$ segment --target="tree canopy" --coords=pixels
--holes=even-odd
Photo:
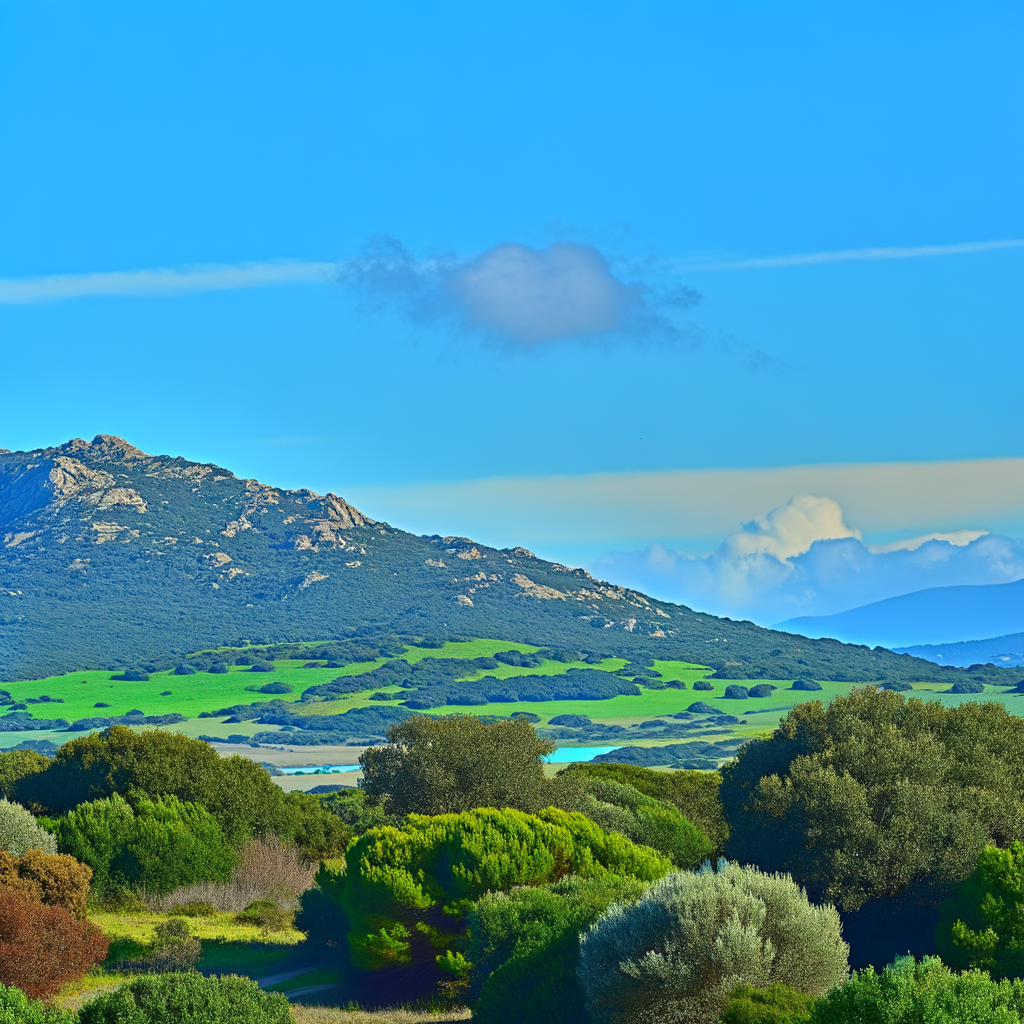
[[[720,795],[730,826],[728,856],[766,869],[792,872],[797,881],[853,910],[869,898],[899,894],[907,885],[928,879],[944,883],[962,880],[973,872],[978,854],[988,844],[1004,847],[1024,835],[1024,722],[998,703],[967,703],[951,708],[866,686],[825,706],[816,701],[796,706],[771,738],[752,741],[741,749],[737,760],[724,768]]]

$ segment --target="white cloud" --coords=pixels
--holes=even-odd
[[[590,567],[597,576],[703,610],[770,625],[797,616],[831,614],[889,597],[931,587],[1009,582],[1024,577],[1024,542],[975,530],[922,536],[873,549],[864,544],[856,531],[846,526],[841,506],[832,499],[798,496],[730,536],[711,554],[699,557],[685,555],[655,543],[643,551],[608,553]]]
[[[731,557],[739,559],[750,555],[767,554],[782,562],[808,551],[815,541],[860,536],[859,532],[850,529],[843,520],[843,511],[837,502],[829,498],[821,498],[798,494],[786,504],[744,525],[742,531],[729,537],[726,542]]]
[[[939,245],[900,247],[876,247],[740,259],[699,262],[680,260],[673,262],[672,267],[679,272],[721,272],[766,269],[776,269],[848,262],[869,262],[956,256],[1024,247],[1024,239],[1003,239],[997,240]]]
[[[317,262],[291,262],[281,261],[235,265],[209,265],[127,271],[56,275],[35,278],[0,280],[0,305],[38,304],[77,298],[114,296],[161,297],[200,292],[247,289],[290,284],[328,283],[337,272],[336,264]]]
[[[935,532],[921,536],[880,545],[869,545],[869,550],[876,554],[902,550],[915,551],[928,541],[942,541],[957,547],[964,547],[983,536],[987,535],[989,531],[963,529],[956,531],[943,533]]]
[[[628,312],[642,301],[637,287],[629,288],[613,277],[603,256],[592,246],[561,243],[540,250],[507,243],[489,250],[452,274],[445,284],[462,306],[467,325],[531,346],[547,341],[604,334],[624,328]]]

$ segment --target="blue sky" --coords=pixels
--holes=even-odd
[[[5,3],[0,18],[0,447],[35,448],[101,432],[124,435],[142,448],[226,464],[244,476],[371,499],[370,515],[441,533],[464,507],[441,500],[455,481],[603,477],[587,508],[606,509],[607,526],[575,531],[544,523],[554,484],[542,484],[520,541],[555,557],[590,562],[614,548],[706,552],[795,495],[756,487],[732,504],[711,500],[699,530],[688,519],[623,529],[622,493],[636,485],[634,510],[663,502],[669,521],[680,499],[652,496],[634,474],[810,466],[960,463],[989,467],[970,509],[942,498],[894,506],[882,482],[850,527],[871,543],[953,529],[1024,535],[1020,477],[1023,457],[1024,301],[1023,7],[1015,3],[244,3]],[[436,514],[409,512],[409,488],[436,485]],[[502,542],[492,508],[458,527]],[[823,253],[851,255],[772,263],[770,258]],[[163,268],[180,276],[140,279],[138,272]]]

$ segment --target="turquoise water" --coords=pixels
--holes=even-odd
[[[568,747],[556,749],[547,759],[548,763],[560,764],[589,761],[601,754],[609,753],[620,748],[619,746],[595,746],[593,747]]]
[[[593,747],[568,747],[556,749],[547,759],[550,764],[564,764],[589,761],[598,755],[621,749],[617,746],[595,746]],[[334,765],[287,767],[280,769],[284,775],[292,776],[299,775],[326,775],[352,772],[360,770],[360,765]]]
[[[284,775],[294,776],[295,775],[313,775],[336,774],[361,770],[359,764],[354,765],[335,765],[292,767],[285,767],[280,769]]]

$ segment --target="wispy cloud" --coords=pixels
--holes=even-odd
[[[956,256],[1024,247],[1024,238],[995,240],[941,245],[932,245],[909,247],[878,247],[714,261],[672,260],[667,265],[676,272],[721,272],[766,269],[776,269],[848,262],[884,261]]]
[[[249,289],[279,285],[327,283],[337,274],[337,264],[320,262],[276,261],[233,265],[205,265],[125,271],[55,275],[33,278],[0,280],[0,305],[38,304],[89,297],[124,296],[157,298],[198,292]]]

